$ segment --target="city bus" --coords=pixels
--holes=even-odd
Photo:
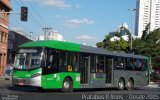
[[[16,86],[31,86],[38,87],[39,90],[52,89],[61,89],[62,92],[71,92],[75,89],[106,88],[115,87],[119,90],[128,89],[126,90],[131,90],[135,87],[147,86],[149,82],[149,58],[145,56],[120,52],[112,52],[102,49],[80,44],[51,40],[42,40],[40,41],[35,41],[26,43],[21,45],[18,50],[15,58],[13,75],[12,84]]]

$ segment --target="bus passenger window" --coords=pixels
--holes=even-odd
[[[49,58],[49,62],[47,63],[47,67],[50,68],[52,63],[53,57],[53,55],[50,55]]]
[[[140,59],[136,59],[136,68],[134,69],[139,70],[141,69],[141,60]]]
[[[135,59],[130,59],[131,66],[130,64],[131,71],[132,70],[134,70],[136,66],[136,62]]]
[[[97,72],[99,72],[103,73],[104,71],[104,56],[97,56],[96,58],[96,62]]]
[[[120,57],[116,57],[118,58],[115,58],[115,68],[118,69],[123,69],[124,67],[124,59]]]
[[[74,53],[72,59],[72,67],[74,68],[72,68],[74,72],[78,72],[79,70],[79,54],[78,53]]]
[[[65,72],[66,72],[68,68],[67,67],[67,57],[66,52],[62,52],[61,50],[59,57],[59,67],[60,71]]]
[[[95,73],[95,68],[96,70],[95,63],[95,56],[93,54],[90,59],[91,59],[90,62],[91,70],[90,68],[91,73]]]
[[[147,64],[147,60],[144,60],[144,65],[143,63],[142,70],[145,71],[146,70],[148,65]]]

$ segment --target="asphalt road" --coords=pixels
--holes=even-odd
[[[135,88],[134,90],[130,91],[124,90],[122,91],[118,91],[118,90],[114,88],[100,89],[94,89],[80,90],[76,90],[72,93],[61,93],[60,90],[49,90],[42,92],[37,91],[37,88],[33,87],[16,87],[9,84],[5,85],[0,87],[0,93],[1,95],[0,100],[2,99],[3,100],[160,100],[160,88],[148,87],[143,87]]]

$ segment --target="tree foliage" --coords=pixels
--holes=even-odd
[[[128,52],[130,46],[128,42],[124,40],[119,32],[114,32],[116,33],[112,36],[110,35],[106,35],[104,40],[101,42],[99,42],[96,44],[98,48],[103,48],[110,51],[119,51]],[[111,39],[114,39],[114,41],[111,41]]]
[[[139,54],[148,56],[152,58],[152,66],[156,67],[160,67],[160,28],[153,31],[148,30],[150,29],[150,24],[148,24],[143,32],[143,33],[141,38],[137,38],[133,39],[132,37],[133,43],[133,49],[139,52]],[[96,44],[98,48],[103,48],[110,51],[116,51],[129,52],[130,50],[131,34],[129,30],[124,27],[120,27],[124,29],[127,34],[129,39],[129,41],[125,41],[121,36],[119,32],[116,32],[114,36],[108,35],[106,35],[103,41],[99,42]],[[114,38],[115,37],[119,38],[119,40],[111,41],[111,38]]]
[[[141,54],[148,56],[150,56],[152,59],[152,66],[156,67],[160,67],[160,62],[159,64],[160,60],[160,28],[155,30],[151,32],[150,30],[149,32],[149,26],[148,24],[143,32],[143,34],[141,38],[136,38],[133,43],[133,47],[138,50]]]

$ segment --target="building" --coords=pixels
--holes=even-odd
[[[46,38],[48,40],[52,40],[65,41],[63,38],[63,37],[59,32],[55,31],[54,32],[50,32]],[[38,38],[38,40],[44,40],[44,38],[45,40],[44,35],[40,35]]]
[[[8,32],[9,28],[8,30],[9,22],[9,13],[5,13],[8,12],[11,10],[10,1],[11,0],[0,0],[0,75],[4,75],[5,74],[5,70],[7,59],[7,50],[8,36]]]
[[[153,31],[155,29],[160,28],[160,0],[137,0],[136,3],[136,14],[135,33],[136,36],[141,37],[143,32],[144,29],[145,31],[145,27],[150,23],[150,31]]]
[[[56,32],[51,32],[48,37],[49,40],[53,40],[64,41],[63,37],[60,33],[55,31]]]
[[[120,34],[125,41],[128,41],[129,38],[128,38],[128,35],[126,35],[126,30],[124,28],[128,29],[128,25],[125,23],[121,25],[118,26],[117,30],[115,32],[109,32],[109,35],[113,36],[113,38],[111,38],[111,41],[117,41],[118,40],[119,41],[119,38],[114,35],[118,32],[118,33],[120,33]],[[123,28],[123,27],[125,27]]]
[[[8,65],[9,64],[13,64],[14,62],[15,55],[17,51],[18,46],[19,46],[24,43],[32,41],[30,37],[29,39],[25,34],[26,33],[19,32],[21,33],[14,31],[9,31],[8,36],[8,49],[7,53],[8,51],[7,60]]]

